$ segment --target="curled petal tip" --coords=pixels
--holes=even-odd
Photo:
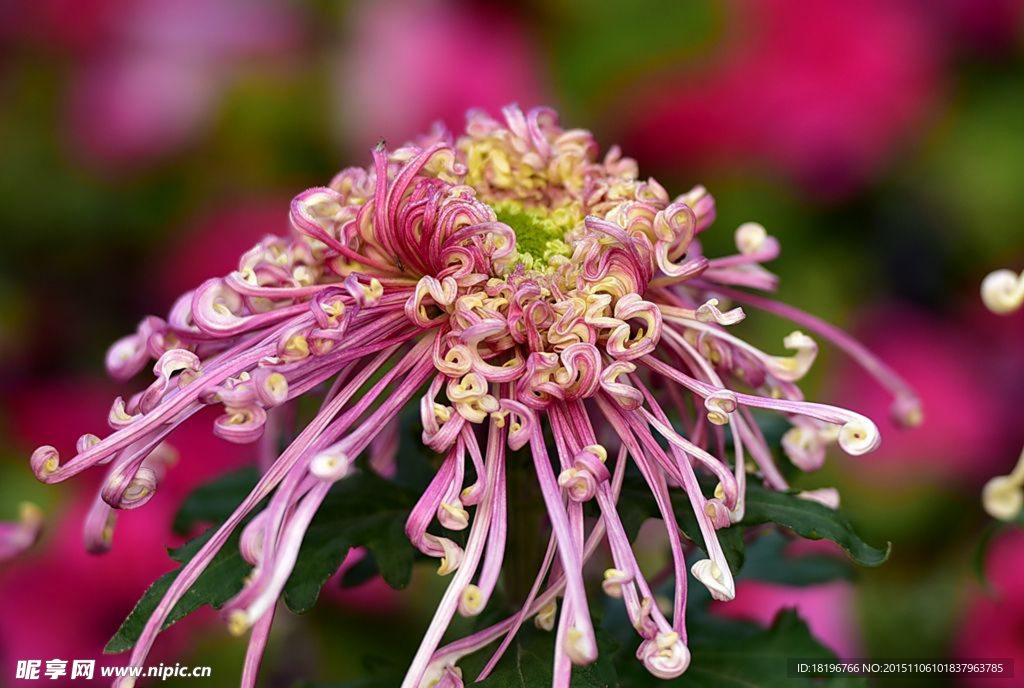
[[[94,434],[86,433],[79,437],[76,443],[76,451],[79,453],[83,453],[100,442],[100,438]]]
[[[731,414],[736,411],[738,406],[736,394],[730,390],[722,389],[716,391],[705,398],[704,404],[707,412],[707,420],[713,424],[721,426],[728,424]]]
[[[456,499],[449,502],[442,502],[438,510],[438,519],[445,528],[457,531],[464,530],[469,524],[469,514],[462,505],[461,500]],[[462,492],[468,492],[471,497],[475,491],[471,486]]]
[[[747,255],[755,253],[762,248],[768,238],[768,234],[764,226],[759,223],[753,222],[748,222],[740,225],[735,232],[735,240],[737,248],[742,254]]]
[[[823,465],[825,458],[825,445],[820,434],[812,428],[798,426],[794,426],[784,433],[781,440],[783,450],[792,463],[802,470],[807,471],[817,470]]]
[[[460,597],[459,604],[459,611],[464,616],[474,616],[478,614],[482,611],[484,604],[484,599],[483,594],[479,587],[473,584],[469,584],[464,589]]]
[[[841,447],[846,453],[855,456],[864,454],[873,451],[880,445],[881,437],[876,425],[865,417],[859,417],[844,424],[840,430],[838,440]]]
[[[818,350],[817,343],[810,337],[799,331],[794,331],[784,338],[784,347],[795,352],[792,356],[771,356],[767,361],[770,372],[778,379],[789,382],[799,381],[808,373],[816,358]]]
[[[721,500],[716,498],[705,501],[704,510],[716,530],[726,528],[730,526],[732,522],[732,517],[730,511]]]
[[[803,499],[816,502],[832,509],[839,509],[841,504],[841,499],[839,491],[834,488],[821,488],[817,489],[804,491],[799,492],[797,496]]]
[[[251,625],[250,621],[247,614],[244,610],[237,609],[231,611],[228,617],[227,626],[230,634],[237,637],[245,634]]]
[[[708,323],[713,322],[724,326],[735,324],[745,319],[745,313],[742,308],[737,307],[723,313],[718,307],[719,303],[719,299],[715,298],[711,298],[695,310],[696,319],[700,322]]]
[[[689,665],[691,658],[689,651],[676,631],[658,632],[655,638],[644,641],[637,652],[647,670],[656,677],[665,680],[676,678],[685,672]]]
[[[112,511],[105,503],[96,505],[88,518],[84,527],[83,538],[86,551],[91,554],[100,555],[109,551],[113,543],[114,530],[116,523],[116,512]]]
[[[113,473],[104,486],[102,492],[103,499],[113,508],[129,510],[141,507],[150,501],[156,492],[160,476],[156,470],[150,465],[141,465],[130,478],[124,470]]]
[[[539,610],[534,618],[534,624],[538,629],[549,632],[554,629],[557,613],[557,602],[553,600]]]
[[[441,576],[445,576],[456,570],[460,565],[464,556],[464,552],[461,547],[447,538],[437,538],[443,550],[444,554],[440,560],[439,567],[437,573]]]
[[[264,520],[257,517],[252,521],[243,529],[239,545],[240,552],[244,560],[251,565],[255,566],[263,559],[263,545],[265,529],[265,525]]]
[[[287,400],[289,387],[287,378],[282,373],[269,368],[261,367],[254,370],[253,377],[254,389],[259,400],[268,407],[278,406]]]
[[[213,433],[222,439],[239,444],[246,444],[258,440],[263,434],[267,420],[267,411],[260,406],[254,404],[249,406],[233,408],[226,408],[226,412],[215,420],[213,428]]]
[[[339,450],[329,450],[316,455],[312,460],[310,464],[310,473],[319,479],[328,482],[333,482],[342,479],[348,472],[350,464],[349,456]]]
[[[31,456],[30,461],[31,468],[37,479],[45,483],[54,482],[53,476],[60,467],[60,459],[58,451],[53,447],[49,445],[44,445],[37,448]]]
[[[622,586],[632,581],[632,576],[621,570],[614,568],[609,568],[604,571],[602,583],[602,588],[606,595],[613,598],[621,598],[623,595]]]
[[[986,512],[994,518],[1008,522],[1016,519],[1024,506],[1024,490],[1019,480],[1014,480],[1012,476],[997,476],[986,483],[982,491],[982,503]]]
[[[564,646],[564,650],[574,665],[585,665],[593,663],[597,659],[598,653],[594,636],[584,632],[576,628],[570,628],[565,637]]]
[[[993,272],[986,276],[981,285],[981,295],[983,302],[988,309],[997,314],[1007,314],[1016,310],[1024,303],[1024,273],[1019,275],[1009,270],[1001,269]]]
[[[905,394],[897,397],[893,402],[890,408],[890,414],[893,421],[897,426],[904,428],[912,428],[920,426],[924,422],[925,416],[921,401],[917,397],[910,394]]]
[[[697,580],[701,582],[709,591],[714,599],[721,601],[729,601],[735,597],[735,586],[731,574],[726,567],[725,570],[709,558],[695,563],[691,568],[691,572]]]

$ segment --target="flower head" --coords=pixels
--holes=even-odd
[[[16,556],[32,546],[37,540],[41,532],[43,523],[43,515],[41,509],[35,504],[31,502],[22,502],[19,506],[19,519],[15,522],[0,522],[0,562]]]
[[[910,422],[919,416],[912,392],[859,345],[811,316],[736,288],[772,289],[777,279],[760,265],[776,256],[780,247],[761,225],[745,224],[736,231],[737,254],[715,259],[704,256],[697,238],[715,219],[714,199],[701,186],[674,198],[655,180],[640,178],[636,163],[613,147],[602,157],[590,132],[559,127],[555,113],[542,107],[525,113],[512,105],[498,119],[474,110],[458,139],[438,127],[429,137],[396,149],[377,145],[369,168],[345,168],[328,185],[303,192],[291,204],[289,236],[269,236],[242,255],[237,271],[205,282],[179,299],[166,319],[149,318],[112,348],[107,367],[120,379],[135,375],[153,358],[155,379],[145,391],[114,403],[108,437],[84,436],[73,459],[63,462],[52,446],[36,449],[31,465],[43,482],[58,482],[100,463],[110,467],[101,497],[111,509],[139,508],[152,496],[169,465],[157,448],[174,429],[206,405],[223,407],[213,433],[238,443],[278,432],[273,418],[299,397],[316,394],[323,400],[319,412],[266,467],[258,485],[175,579],[137,642],[130,662],[141,665],[167,615],[242,521],[269,495],[269,505],[244,527],[240,548],[254,567],[242,591],[223,608],[232,632],[253,632],[245,680],[253,680],[275,603],[291,573],[308,525],[333,484],[358,470],[387,470],[374,447],[385,445],[397,413],[418,398],[423,443],[444,457],[405,525],[410,542],[452,578],[402,686],[459,685],[458,659],[505,636],[482,675],[488,674],[526,618],[555,633],[555,677],[566,682],[573,666],[595,661],[598,650],[582,576],[583,565],[606,540],[613,558],[602,588],[622,602],[639,637],[637,659],[658,678],[679,676],[690,664],[684,615],[687,561],[669,492],[685,491],[709,553],[688,567],[718,600],[732,599],[737,588],[715,531],[743,519],[747,473],[779,490],[788,487],[751,413],[755,408],[780,412],[794,425],[785,446],[796,465],[817,466],[830,443],[856,456],[877,447],[879,434],[870,419],[842,408],[804,401],[796,383],[812,364],[818,345],[800,330],[783,341],[789,355],[768,354],[728,331],[744,314],[725,300],[765,307],[837,342],[897,393],[896,410]],[[505,467],[512,450],[532,464],[551,528],[546,556],[519,614],[441,648],[440,641],[455,613],[477,615],[488,605],[503,567],[508,510]],[[628,462],[642,475],[662,512],[674,562],[675,598],[670,614],[662,612],[634,555],[615,506]],[[464,546],[431,531],[435,521],[449,530],[469,530]],[[713,496],[703,494],[698,472],[717,480]],[[601,514],[594,523],[583,516],[587,501]]]

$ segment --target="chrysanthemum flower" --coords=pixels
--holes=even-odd
[[[989,480],[983,488],[982,497],[983,506],[992,517],[1005,521],[1013,521],[1019,516],[1024,506],[1024,453],[1023,451],[1014,469],[1007,475],[997,476]],[[1017,274],[1005,268],[991,273],[982,281],[981,292],[982,299],[987,308],[996,314],[1007,315],[1021,308],[1024,303],[1024,273]]]
[[[22,502],[19,506],[19,520],[14,522],[0,522],[0,562],[15,557],[33,545],[40,535],[43,522],[43,514],[38,506],[30,502]]]
[[[614,564],[604,573],[603,592],[621,600],[639,637],[636,657],[653,675],[671,679],[690,663],[684,614],[688,569],[718,600],[732,599],[736,585],[715,531],[743,519],[747,473],[775,489],[789,488],[752,414],[759,409],[781,412],[792,425],[782,443],[793,464],[808,470],[819,466],[830,443],[859,456],[880,443],[875,424],[854,411],[804,401],[796,384],[814,361],[818,345],[799,330],[783,340],[791,355],[771,355],[728,332],[745,314],[725,299],[764,308],[835,341],[896,393],[895,413],[907,423],[920,418],[916,400],[899,378],[856,343],[816,318],[736,288],[772,289],[777,279],[759,264],[776,256],[780,246],[758,223],[738,227],[736,255],[709,260],[696,239],[714,220],[715,202],[701,186],[673,199],[654,179],[640,180],[636,163],[612,147],[602,159],[590,132],[561,129],[552,110],[508,107],[500,120],[471,111],[465,133],[456,139],[440,129],[413,146],[375,148],[371,167],[343,169],[326,187],[310,189],[293,199],[289,237],[269,236],[242,256],[238,270],[181,296],[166,320],[151,317],[112,347],[106,363],[114,377],[129,379],[155,357],[155,380],[145,391],[113,403],[108,437],[82,436],[75,457],[63,463],[52,446],[38,448],[30,461],[40,480],[57,483],[100,463],[110,471],[87,527],[90,542],[108,543],[112,509],[134,509],[149,501],[168,466],[161,444],[176,427],[206,405],[224,406],[213,432],[226,439],[278,447],[281,407],[305,395],[318,395],[321,408],[281,454],[267,452],[259,484],[176,577],[135,644],[130,664],[141,665],[169,613],[240,524],[267,496],[269,505],[244,526],[239,547],[253,568],[242,591],[223,608],[232,632],[253,631],[242,684],[253,685],[275,604],[293,569],[306,529],[327,493],[367,454],[367,466],[383,471],[398,412],[415,401],[419,405],[424,444],[444,458],[406,523],[408,539],[452,577],[402,686],[462,685],[459,659],[505,636],[484,673],[488,673],[526,618],[555,633],[554,684],[567,686],[572,666],[594,662],[598,651],[582,575],[583,564],[606,541]],[[505,467],[507,459],[531,463],[552,530],[543,563],[518,615],[441,648],[441,639],[455,613],[473,617],[487,606],[503,569],[509,509]],[[643,476],[661,510],[674,563],[675,596],[669,613],[662,612],[634,555],[615,506],[628,462]],[[708,558],[689,562],[668,494],[684,490],[702,534]],[[469,530],[464,547],[431,529],[435,521],[448,530]],[[718,481],[712,495],[702,493],[698,472]],[[585,519],[584,503],[594,500],[600,518]],[[834,492],[807,496],[834,503]]]

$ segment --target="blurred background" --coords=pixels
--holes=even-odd
[[[692,0],[685,2],[565,0],[476,4],[444,0],[333,3],[326,0],[0,0],[0,520],[16,519],[18,501],[31,498],[48,514],[45,537],[21,559],[0,565],[0,659],[6,680],[16,658],[94,658],[151,580],[173,566],[164,551],[174,508],[196,484],[251,459],[251,450],[219,441],[198,421],[174,439],[182,459],[150,506],[123,517],[112,553],[98,559],[82,553],[78,528],[99,475],[44,489],[29,473],[28,454],[41,442],[69,448],[80,433],[102,429],[116,387],[102,376],[104,349],[149,313],[164,314],[178,293],[233,268],[241,251],[267,232],[284,232],[289,198],[351,164],[365,165],[376,141],[402,142],[440,119],[457,129],[467,107],[547,104],[559,109],[564,125],[591,128],[605,145],[617,143],[674,194],[702,182],[718,199],[719,220],[703,238],[711,255],[732,249],[732,230],[742,221],[758,220],[782,241],[780,298],[853,331],[916,385],[925,403],[926,423],[904,432],[887,423],[885,395],[833,350],[825,349],[806,388],[809,397],[853,407],[881,421],[883,448],[864,458],[834,456],[806,485],[838,485],[851,518],[869,542],[893,541],[893,557],[883,568],[860,571],[855,582],[803,588],[744,582],[733,614],[767,623],[781,607],[797,605],[820,637],[843,657],[1013,657],[1024,672],[1024,535],[999,531],[987,551],[988,587],[974,573],[979,539],[989,531],[977,494],[987,477],[1010,470],[1024,440],[1024,318],[993,316],[980,305],[979,282],[991,269],[1024,269],[1024,1],[1015,0]],[[378,583],[337,591],[302,620],[282,612],[265,667],[266,685],[284,685],[287,676],[340,679],[359,675],[366,656],[409,657],[435,601],[432,576],[419,572],[412,585],[427,594],[394,594]],[[244,647],[208,612],[177,626],[158,646],[157,660],[211,665],[227,686],[239,675]],[[750,317],[744,337],[778,351],[790,325],[765,317]],[[920,685],[987,685],[930,677]]]

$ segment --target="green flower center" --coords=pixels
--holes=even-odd
[[[582,219],[579,209],[572,205],[553,210],[544,207],[523,205],[520,201],[508,200],[499,200],[491,203],[499,221],[511,227],[516,237],[517,258],[513,263],[520,263],[528,270],[547,271],[566,261],[572,254],[572,249],[565,239],[567,233],[579,224]]]

